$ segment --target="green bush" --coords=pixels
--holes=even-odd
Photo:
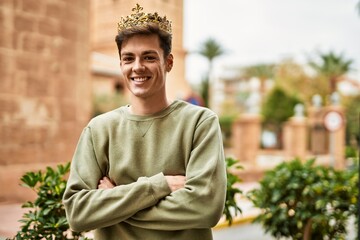
[[[71,231],[67,221],[64,207],[62,202],[62,198],[67,184],[66,176],[69,172],[70,168],[70,163],[63,165],[58,165],[56,169],[47,166],[46,172],[39,171],[37,172],[28,172],[21,177],[22,186],[31,189],[37,193],[37,197],[34,202],[29,201],[22,205],[23,208],[30,208],[29,212],[25,213],[20,221],[23,224],[13,240],[25,240],[54,239],[58,240],[79,239],[89,239],[84,237],[84,233]],[[226,158],[227,174],[227,189],[226,200],[224,208],[224,214],[230,226],[232,224],[233,216],[242,211],[236,204],[235,195],[243,192],[233,185],[241,180],[238,177],[229,172],[229,168],[240,168],[234,165],[238,162],[231,158]]]
[[[357,234],[358,234],[356,239],[360,239],[358,225],[359,227],[359,204],[358,200],[360,199],[359,192],[359,156],[355,157],[357,158],[353,158],[354,161],[352,166],[350,166],[349,170],[344,173],[346,181],[345,185],[350,186],[352,192],[351,195],[352,195],[350,207],[349,209],[352,216],[355,216],[355,229],[358,229]]]
[[[226,158],[227,176],[227,184],[226,199],[225,203],[224,210],[223,212],[229,225],[231,225],[233,221],[233,217],[242,212],[241,208],[239,208],[236,202],[236,195],[238,194],[242,194],[242,192],[238,187],[234,186],[237,183],[241,182],[241,180],[238,176],[231,173],[231,169],[233,168],[237,168],[238,169],[242,167],[238,165],[235,165],[239,162],[238,161],[232,158]]]
[[[254,221],[260,222],[266,231],[276,238],[287,237],[298,240],[303,239],[345,239],[346,233],[346,225],[350,216],[356,214],[356,207],[357,197],[356,193],[358,177],[356,171],[339,171],[323,166],[314,166],[315,159],[302,163],[298,158],[293,161],[282,163],[270,171],[266,172],[263,178],[260,182],[260,188],[254,190],[249,193],[249,197],[255,206],[262,209],[262,213]]]
[[[287,94],[284,90],[279,87],[275,87],[269,94],[266,98],[262,106],[261,112],[265,122],[266,123],[278,125],[286,121],[294,115],[294,109],[295,105],[302,102],[295,96]]]
[[[20,240],[28,240],[51,239],[61,240],[72,239],[85,239],[82,233],[70,231],[66,217],[64,207],[62,203],[62,197],[64,193],[66,185],[65,175],[69,172],[70,165],[69,163],[64,165],[58,165],[55,171],[53,168],[47,167],[46,172],[39,171],[37,172],[27,172],[21,179],[23,186],[31,189],[37,193],[37,197],[34,202],[29,201],[22,205],[23,208],[28,208],[30,209],[19,222],[23,224],[20,230],[13,239]]]
[[[287,92],[278,86],[276,86],[267,96],[264,101],[261,109],[261,113],[264,120],[263,123],[263,129],[271,130],[276,136],[277,142],[275,147],[281,149],[282,147],[282,124],[286,121],[291,117],[294,116],[294,109],[297,104],[302,103],[300,99],[293,95],[288,94]]]

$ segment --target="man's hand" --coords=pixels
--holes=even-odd
[[[106,177],[102,177],[104,178],[100,179],[98,186],[98,189],[110,189],[115,187],[115,185],[109,178],[105,176]]]
[[[181,188],[184,188],[186,180],[185,176],[179,175],[172,176],[170,175],[166,175],[165,177],[169,187],[170,187],[171,191],[173,192]],[[99,180],[98,189],[110,189],[115,187],[116,185],[106,176]]]
[[[173,192],[181,188],[184,188],[186,180],[185,176],[178,175],[172,176],[166,175],[165,177],[170,188],[172,192]]]

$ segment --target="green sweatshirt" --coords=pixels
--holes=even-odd
[[[147,116],[139,116],[130,114],[127,106],[122,107],[94,118],[83,131],[78,143],[72,162],[70,174],[63,200],[70,226],[75,231],[81,231],[94,230],[94,239],[103,240],[121,239],[128,240],[163,240],[205,240],[212,239],[211,228],[216,225],[223,212],[226,190],[226,172],[221,134],[217,116],[208,109],[195,106],[176,99],[169,107],[158,113]],[[173,192],[169,188],[164,175],[186,175],[185,187]],[[99,180],[107,175],[117,185],[112,189],[97,189]]]

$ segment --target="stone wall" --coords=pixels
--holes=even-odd
[[[29,198],[29,192],[19,185],[19,179],[26,171],[42,169],[46,166],[70,161],[80,133],[90,116],[91,106],[91,89],[89,65],[90,42],[89,35],[90,1],[86,0],[67,1],[61,0],[2,0],[0,4],[0,147],[0,201],[22,201]]]

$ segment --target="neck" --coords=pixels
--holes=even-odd
[[[171,101],[169,100],[165,97],[164,99],[160,100],[156,100],[156,102],[152,101],[148,99],[132,99],[131,104],[129,108],[129,110],[131,114],[140,115],[150,115],[161,111],[167,107],[171,104]]]

